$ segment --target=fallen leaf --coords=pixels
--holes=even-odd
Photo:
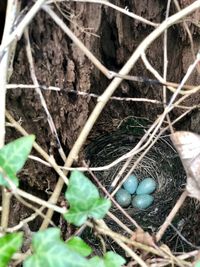
[[[175,147],[178,152],[185,170],[186,171],[187,177],[186,190],[188,191],[188,195],[197,199],[200,200],[200,135],[191,132],[183,131],[178,131],[171,135],[171,139]]]
[[[155,244],[153,238],[149,233],[144,231],[141,229],[136,229],[136,231],[132,234],[131,239],[132,240],[133,240],[142,244],[150,246],[155,247]]]

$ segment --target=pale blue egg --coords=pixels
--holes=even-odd
[[[139,209],[145,209],[149,207],[150,207],[154,200],[154,197],[152,195],[144,194],[142,195],[136,195],[132,200],[132,206]]]
[[[137,195],[146,194],[150,194],[154,192],[156,188],[156,183],[154,179],[150,178],[146,178],[140,182],[137,188],[136,193]]]
[[[128,191],[130,194],[134,194],[138,186],[138,180],[136,176],[134,175],[130,175],[123,184],[124,189]]]
[[[116,194],[115,196],[116,200],[121,207],[128,207],[130,205],[131,201],[131,196],[129,192],[124,189],[119,189]]]

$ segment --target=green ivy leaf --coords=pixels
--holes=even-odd
[[[23,265],[25,267],[63,267],[89,267],[89,261],[78,253],[72,250],[67,246],[65,242],[60,239],[60,230],[57,228],[50,228],[46,230],[38,232],[33,236],[32,245],[34,252],[32,256],[28,257],[25,261]]]
[[[34,135],[30,135],[28,136],[22,137],[11,142],[6,145],[1,149],[0,150],[0,166],[6,174],[15,184],[17,187],[19,184],[19,182],[16,176],[16,173],[20,171],[24,165],[27,159],[32,147],[35,137]],[[0,185],[9,186],[7,182],[4,178],[2,173],[0,173]]]
[[[99,198],[99,194],[97,189],[95,185],[81,172],[76,170],[73,170],[71,174],[67,192],[66,193],[65,195],[71,206],[78,207],[82,208],[80,209],[83,210],[89,209],[87,208],[91,206],[90,202],[91,204]]]
[[[92,252],[92,250],[89,245],[84,242],[80,237],[75,236],[68,240],[66,244],[67,244],[67,247],[76,252],[80,254],[85,257],[89,256]]]
[[[108,211],[111,206],[110,200],[100,198],[98,191],[96,187],[82,172],[78,171],[72,171],[69,182],[68,188],[65,194],[65,196],[68,201],[70,205],[69,212],[64,215],[65,219],[69,222],[74,224],[78,226],[82,225],[86,221],[88,217],[91,218],[99,219],[103,218]]]
[[[101,198],[100,198],[96,200],[93,204],[90,210],[90,216],[96,219],[100,219],[103,218],[108,211],[111,206],[111,204],[110,200],[105,199]]]
[[[7,267],[9,262],[11,259],[14,253],[18,251],[21,247],[23,239],[22,241],[22,238],[23,234],[21,233],[9,233],[11,234],[6,234],[6,235],[0,238],[0,267]]]
[[[85,223],[87,219],[87,214],[88,216],[87,212],[83,211],[81,212],[79,209],[70,207],[70,209],[67,213],[63,215],[66,220],[71,223],[75,224],[76,226],[80,226]]]
[[[126,262],[124,258],[123,258],[119,255],[111,251],[105,254],[103,258],[101,258],[97,256],[93,257],[90,261],[91,266],[100,267],[121,267]]]

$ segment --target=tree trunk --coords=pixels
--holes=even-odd
[[[46,87],[51,86],[59,87],[61,91],[42,91],[50,113],[54,121],[59,138],[66,154],[70,151],[96,102],[95,98],[79,95],[73,92],[95,93],[99,96],[110,82],[91,62],[83,53],[53,21],[45,12],[40,11],[29,26],[29,31],[36,74],[39,84]],[[137,47],[155,28],[136,20],[106,6],[92,3],[84,3],[72,2],[54,6],[54,10],[85,45],[109,70],[118,72],[129,58]],[[36,135],[38,143],[50,154],[54,155],[57,162],[63,164],[58,152],[56,140],[49,127],[46,115],[37,94],[34,89],[14,89],[7,92],[7,108],[17,120],[21,120],[23,126],[28,132]],[[156,118],[164,108],[160,105],[144,102],[128,102],[112,100],[107,104],[90,135],[89,139],[102,133],[116,129],[119,122],[128,116],[144,116],[151,120]],[[193,60],[189,39],[182,22],[171,27],[168,31],[168,71],[167,80],[179,83]],[[53,191],[57,178],[56,174],[47,167],[39,164],[35,164],[31,161],[27,163],[27,167],[21,174],[21,185],[33,194],[47,196],[43,190]],[[129,1],[125,0],[115,0],[113,3],[153,22],[160,23],[165,19],[166,1],[158,0]],[[124,81],[114,94],[120,97],[135,97],[148,98],[162,101],[162,86]],[[25,48],[24,37],[18,43],[14,65],[14,71],[10,83],[21,84],[32,84]],[[146,55],[153,67],[162,75],[163,71],[163,34],[148,48]],[[188,25],[192,35],[195,52],[199,50],[199,29],[195,24],[198,17],[197,11],[189,17]],[[195,110],[183,125],[199,133],[199,111]],[[140,59],[131,71],[130,75],[153,78]],[[186,100],[184,104],[188,106],[199,104],[199,93]],[[197,70],[186,83],[198,86],[200,79]],[[16,132],[8,127],[7,134],[8,139],[16,137]],[[172,112],[174,118],[181,114],[184,110],[177,108]],[[181,1],[182,8],[195,1]],[[169,14],[175,13],[176,9],[173,3]],[[170,98],[171,93],[167,93]]]

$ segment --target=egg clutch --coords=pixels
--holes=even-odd
[[[115,196],[116,200],[120,206],[125,208],[129,206],[130,204],[135,208],[141,209],[145,209],[151,206],[154,200],[154,198],[151,194],[156,190],[156,183],[154,179],[150,178],[146,178],[139,182],[136,176],[132,174],[127,179],[123,184],[123,188],[119,189],[116,194]]]

